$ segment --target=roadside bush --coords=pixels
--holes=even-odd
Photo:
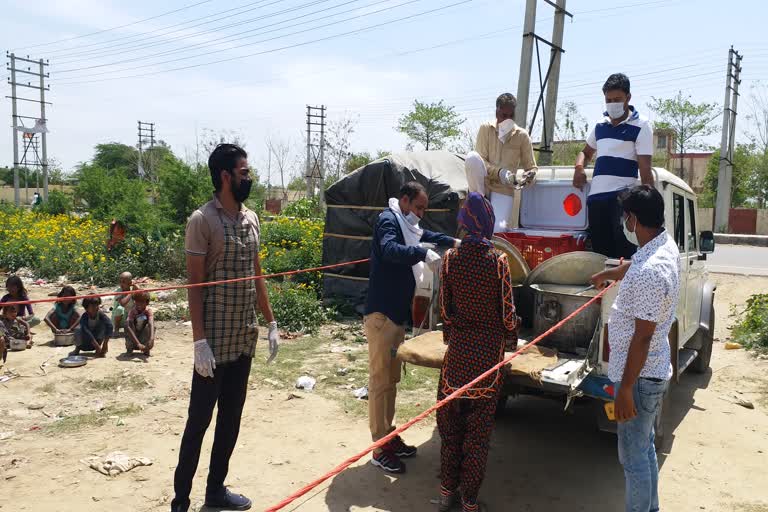
[[[742,313],[741,317],[733,330],[733,340],[743,344],[746,348],[762,350],[768,350],[768,294],[755,294],[748,299],[746,305],[746,310]]]
[[[274,221],[262,224],[260,256],[264,273],[278,273],[316,267],[321,265],[322,257],[322,246],[323,226],[322,222],[305,219],[296,220],[278,216]],[[297,283],[306,285],[319,295],[320,273],[315,272],[293,275],[290,280]]]
[[[183,253],[183,241],[180,233],[163,236],[129,236],[112,251],[106,251],[107,223],[87,217],[80,218],[66,215],[53,216],[21,210],[14,210],[9,212],[0,211],[0,224],[3,228],[0,232],[0,267],[13,271],[23,267],[30,268],[38,278],[54,279],[64,274],[70,279],[102,286],[116,285],[118,273],[129,271],[135,275],[165,278],[176,278],[184,275],[185,259]]]
[[[210,200],[213,189],[211,182],[210,174],[206,168],[201,166],[196,169],[190,167],[182,162],[170,158],[161,164],[159,170],[159,204],[165,214],[178,225],[185,225],[186,221],[193,211]]]
[[[323,324],[327,323],[332,315],[332,311],[324,307],[313,289],[306,285],[287,282],[267,281],[267,287],[272,308],[279,327],[292,332],[301,332],[309,334],[315,334]]]
[[[47,201],[42,202],[34,207],[33,210],[40,213],[51,215],[62,215],[71,213],[75,207],[71,196],[59,190],[51,190],[49,192]]]
[[[319,219],[323,218],[323,212],[317,198],[303,198],[288,204],[281,214],[285,216],[306,219]]]

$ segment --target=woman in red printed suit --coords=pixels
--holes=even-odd
[[[494,212],[489,202],[480,193],[470,193],[459,214],[458,221],[465,234],[460,246],[447,252],[444,257],[441,273],[440,303],[444,324],[444,341],[448,346],[442,368],[438,396],[439,400],[468,383],[501,361],[504,353],[505,341],[517,330],[517,319],[512,297],[512,286],[508,263],[505,255],[495,250],[490,240],[493,234]],[[441,483],[440,512],[449,511],[460,494],[464,512],[478,511],[478,493],[484,476],[489,444],[502,376],[496,372],[438,411],[437,420],[441,441]]]

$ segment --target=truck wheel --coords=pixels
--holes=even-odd
[[[500,393],[497,399],[497,405],[495,413],[495,417],[498,418],[502,417],[504,415],[509,396],[508,394]]]
[[[702,337],[702,346],[696,359],[691,364],[691,368],[694,373],[702,374],[707,372],[710,366],[713,347],[715,327],[715,317],[714,306],[712,303],[710,311],[710,324],[708,329],[700,334]]]

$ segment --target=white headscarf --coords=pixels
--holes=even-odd
[[[405,218],[405,216],[400,208],[399,200],[395,198],[390,198],[388,203],[389,207],[395,214],[403,234],[406,246],[420,246],[421,238],[424,230],[420,228],[418,223],[415,225],[410,224]],[[425,267],[424,262],[419,262],[412,267],[417,286],[425,279],[424,271]]]

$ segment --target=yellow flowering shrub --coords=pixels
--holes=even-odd
[[[0,210],[0,267],[12,272],[24,267],[31,269],[38,278],[54,279],[63,274],[72,280],[78,280],[99,285],[115,285],[120,272],[129,271],[137,275],[156,277],[180,277],[184,270],[184,258],[180,234],[153,240],[148,237],[129,236],[111,252],[107,252],[108,225],[104,222],[99,222],[90,218],[65,215],[49,215],[21,210]]]
[[[323,221],[306,219],[291,219],[284,217],[278,217],[274,220],[262,224],[260,256],[264,273],[278,273],[321,266],[322,258],[322,245],[324,226]],[[320,278],[320,272],[293,275],[290,280],[304,285],[319,294]]]

